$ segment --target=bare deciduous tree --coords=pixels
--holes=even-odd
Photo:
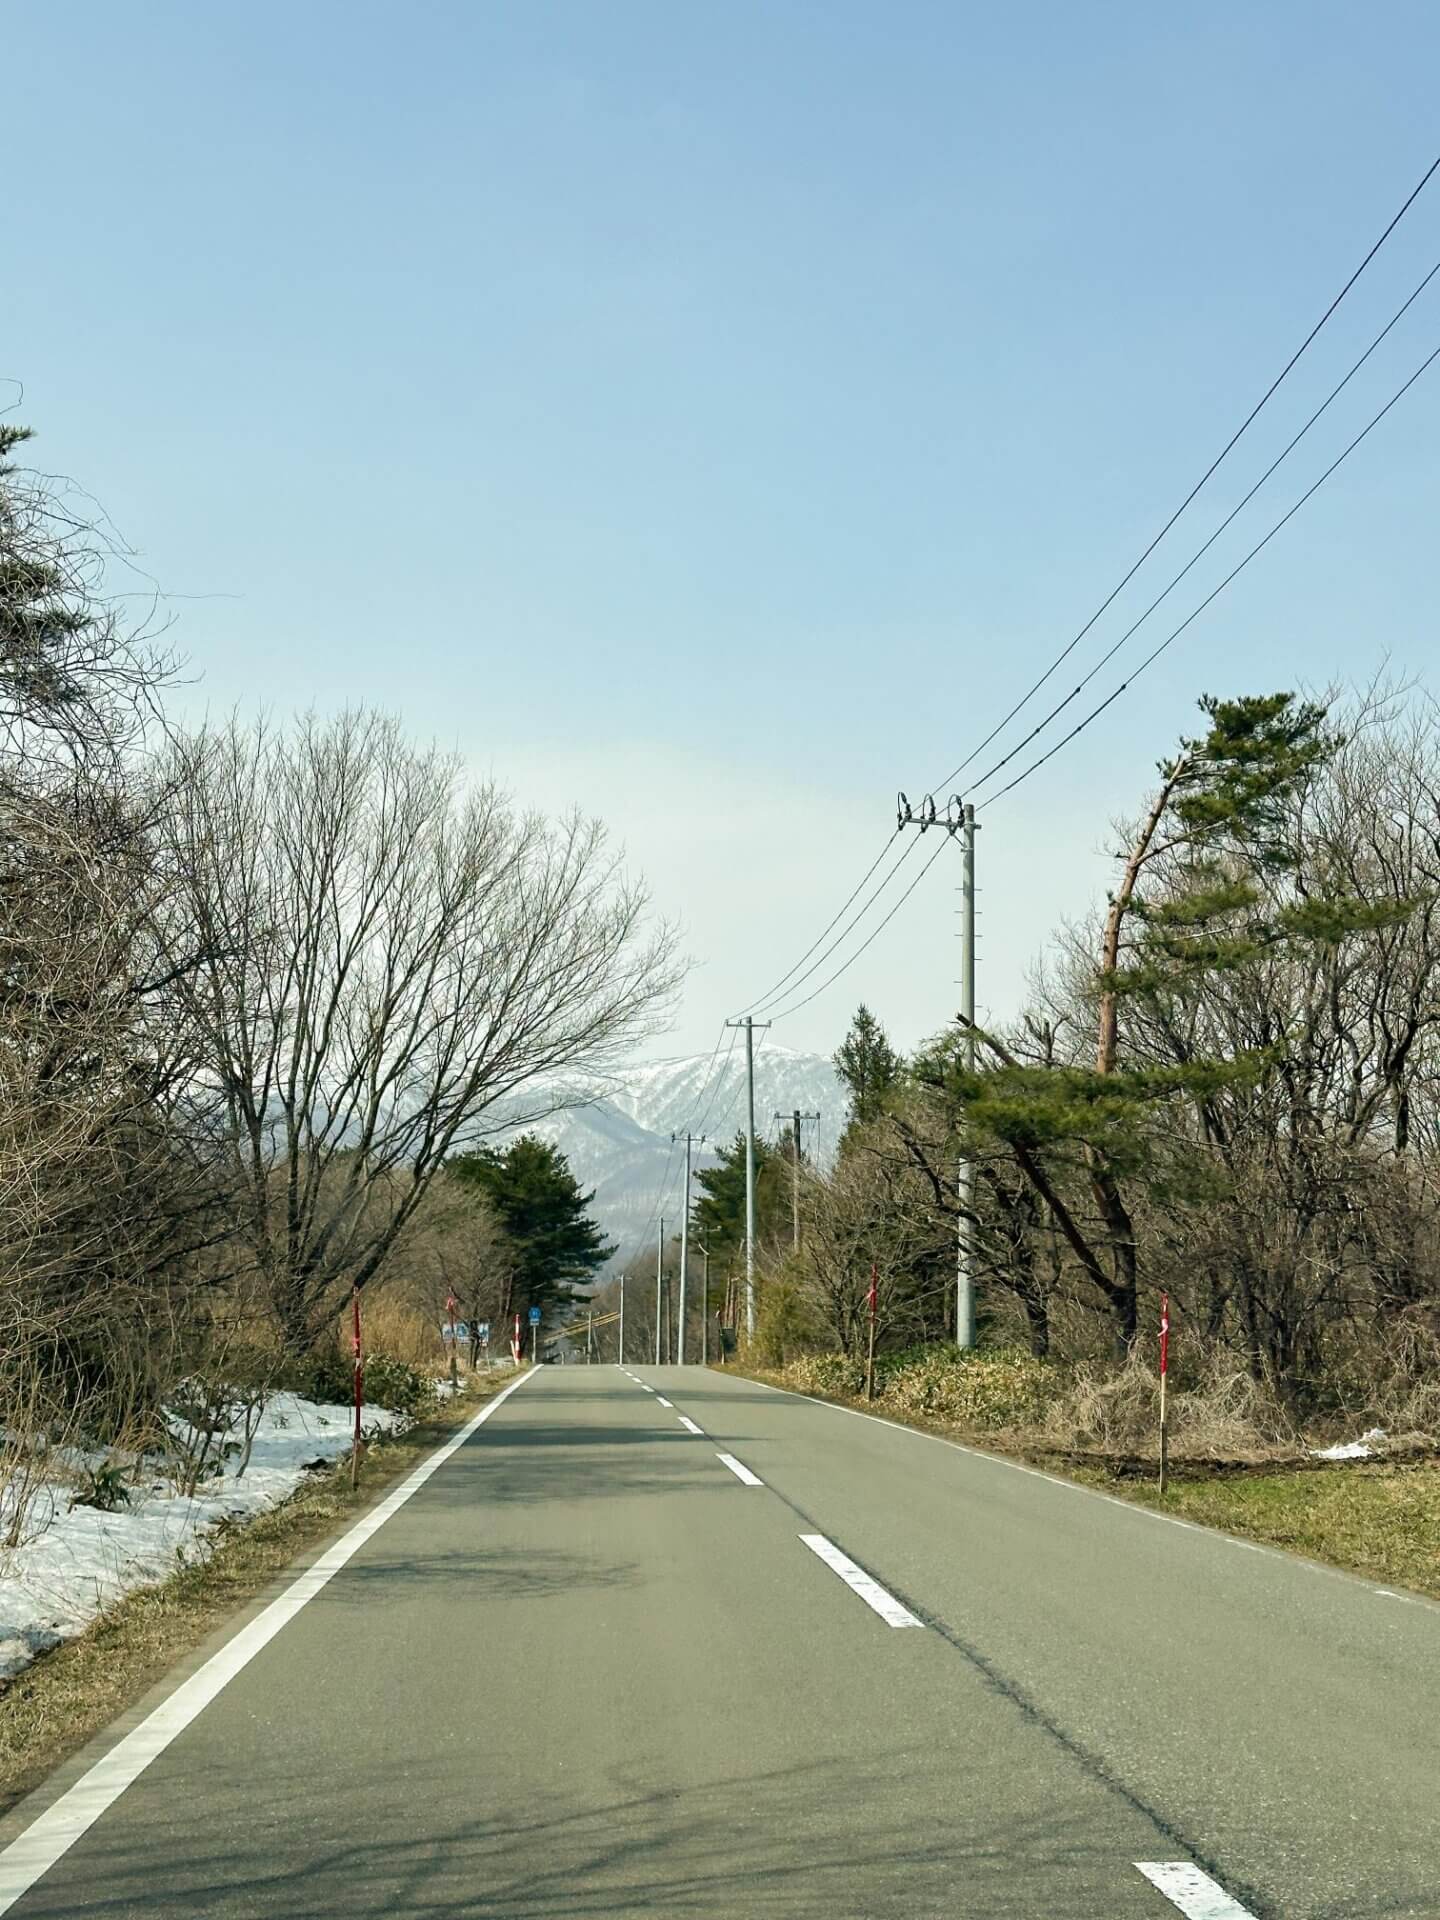
[[[573,814],[555,823],[515,811],[491,784],[465,791],[454,760],[408,746],[392,719],[355,711],[330,721],[308,718],[288,732],[234,725],[204,731],[184,745],[172,857],[182,882],[170,920],[172,950],[204,1048],[207,1078],[224,1105],[223,1137],[244,1193],[244,1231],[289,1342],[312,1341],[340,1285],[364,1285],[380,1270],[448,1154],[495,1123],[516,1124],[561,1105],[560,1076],[609,1064],[648,1031],[677,980],[672,931],[648,925],[645,889],[627,878],[600,825]]]

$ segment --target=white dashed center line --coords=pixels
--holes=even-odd
[[[817,1534],[802,1534],[799,1538],[892,1628],[921,1627],[925,1624],[827,1538]]]
[[[688,1429],[689,1432],[695,1435],[703,1436],[703,1430],[690,1419],[682,1414],[679,1419],[681,1425]]]
[[[1139,1862],[1136,1868],[1189,1920],[1254,1920],[1253,1915],[1230,1896],[1212,1879],[1192,1863],[1184,1862],[1165,1863]]]
[[[762,1481],[737,1459],[733,1455],[717,1452],[717,1458],[746,1486],[758,1487],[763,1485]]]
[[[668,1408],[672,1408],[672,1403],[667,1399],[657,1394],[657,1401],[659,1405]]]

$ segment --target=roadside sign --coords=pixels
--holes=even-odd
[[[532,1305],[529,1310],[529,1322],[531,1326],[536,1326],[540,1324],[541,1318],[541,1307]]]
[[[441,1323],[440,1330],[443,1341],[448,1344],[455,1338],[455,1328],[451,1322]]]
[[[490,1324],[488,1320],[482,1320],[476,1323],[475,1336],[482,1344],[488,1344],[490,1339]]]
[[[463,1342],[469,1340],[469,1328],[466,1321],[462,1320],[455,1324],[454,1336],[457,1341]]]

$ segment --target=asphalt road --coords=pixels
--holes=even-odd
[[[21,1919],[285,1916],[785,1916],[1105,1920],[1440,1916],[1440,1608],[1114,1502],[926,1437],[700,1369],[546,1367],[525,1380],[17,1899],[15,1852],[0,1855],[0,1910]],[[0,1829],[0,1842],[76,1803],[71,1768]]]

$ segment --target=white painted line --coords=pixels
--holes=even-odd
[[[654,1393],[656,1389],[643,1382],[637,1382],[641,1385],[642,1389],[648,1393]]]
[[[667,1399],[662,1396],[657,1395],[657,1400],[659,1405],[673,1410],[672,1403]]]
[[[1193,1864],[1187,1862],[1165,1863],[1141,1862],[1135,1864],[1140,1872],[1176,1907],[1191,1920],[1254,1920],[1254,1916],[1225,1892],[1215,1881]]]
[[[800,1538],[817,1556],[835,1571],[848,1586],[893,1628],[922,1627],[923,1623],[826,1537],[818,1534],[801,1534]]]
[[[95,1764],[0,1854],[0,1916],[15,1905],[249,1662],[312,1600],[355,1554],[526,1380],[542,1370],[536,1366],[514,1380],[302,1573],[284,1591]]]
[[[681,1425],[688,1429],[690,1433],[703,1437],[703,1429],[686,1416],[680,1415],[679,1420]]]
[[[716,1457],[746,1486],[763,1486],[764,1483],[736,1458],[729,1454],[721,1452]]]

